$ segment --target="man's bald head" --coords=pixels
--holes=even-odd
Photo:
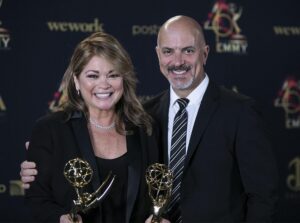
[[[189,32],[193,33],[194,36],[198,37],[199,43],[202,46],[206,44],[204,35],[203,30],[200,24],[194,19],[190,17],[182,15],[178,15],[171,18],[166,21],[161,27],[158,33],[157,41],[157,45],[159,45],[161,39],[164,34],[172,30],[180,30],[183,32]]]

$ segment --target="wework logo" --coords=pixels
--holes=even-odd
[[[89,23],[85,22],[59,22],[51,21],[47,22],[47,25],[50,31],[63,32],[94,32],[103,31],[103,23],[99,23],[99,22],[98,18],[95,18],[93,22]]]

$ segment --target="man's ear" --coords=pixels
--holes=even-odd
[[[161,53],[161,48],[157,45],[155,48],[158,59],[160,59],[161,54],[162,52]]]
[[[208,45],[205,45],[203,49],[203,65],[206,65],[206,62],[208,58],[209,52],[210,49]]]

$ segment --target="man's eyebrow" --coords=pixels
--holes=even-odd
[[[182,50],[185,50],[191,48],[195,49],[197,47],[193,46],[185,46],[187,47],[183,47]]]

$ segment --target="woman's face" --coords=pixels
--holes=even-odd
[[[114,111],[115,106],[122,96],[124,91],[122,74],[118,73],[110,62],[102,57],[95,56],[91,58],[91,59],[83,70],[78,77],[74,77],[76,89],[80,91],[82,97],[90,113],[102,111]]]

